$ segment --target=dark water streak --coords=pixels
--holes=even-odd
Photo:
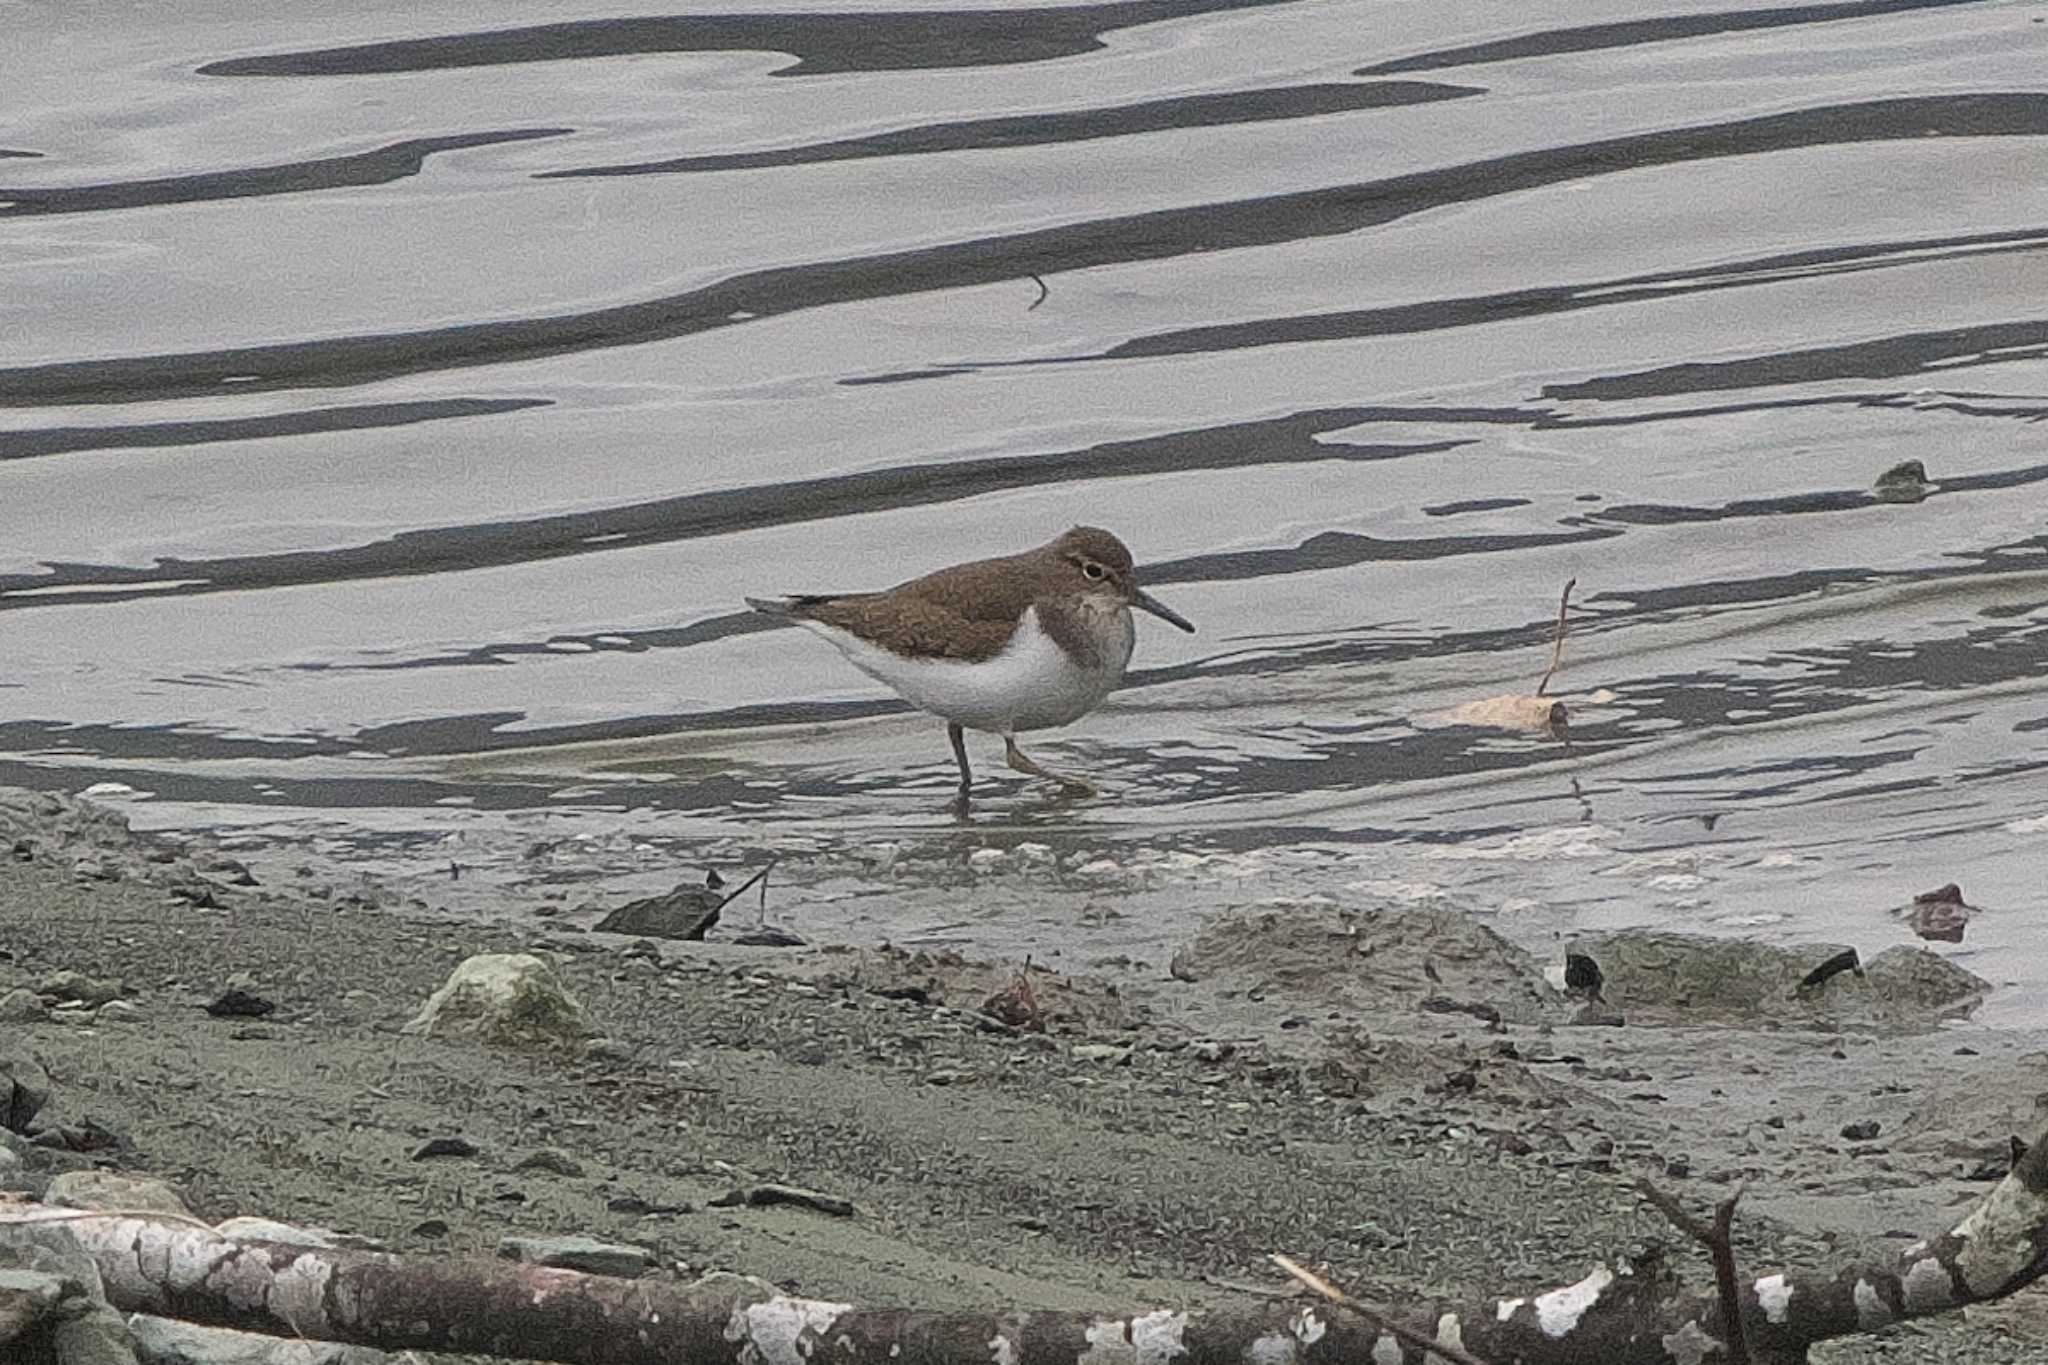
[[[1452,203],[1473,202],[1555,183],[1667,164],[1809,147],[1911,139],[2039,136],[2048,132],[2048,94],[2013,92],[1904,98],[1834,106],[1545,149],[1380,180],[1194,207],[1170,209],[845,260],[766,268],[666,298],[560,316],[199,352],[29,366],[0,370],[0,406],[126,402],[216,393],[231,381],[239,391],[361,384],[413,374],[684,337],[825,306],[1008,281],[1065,271],[1342,235]]]
[[[1134,338],[1092,355],[1009,363],[1025,365],[1215,353],[1274,345],[1302,344],[1407,334],[1528,319],[1605,306],[1681,298],[1692,294],[1935,263],[1942,261],[2048,249],[2048,226],[1944,238],[1868,243],[1784,253],[1699,269],[1664,271],[1579,284],[1536,286],[1490,294],[1428,300],[1410,304],[1274,317],[1180,329]],[[992,366],[961,366],[962,371]]]
[[[1479,88],[1423,82],[1378,82],[1369,84],[1336,83],[1268,88],[1178,97],[1073,111],[1047,112],[922,125],[859,137],[759,151],[682,157],[658,161],[588,167],[539,173],[536,180],[771,168],[868,158],[1052,145],[1149,133],[1281,121],[1471,97],[1486,93]]]
[[[787,52],[798,60],[774,75],[960,68],[1056,60],[1103,49],[1102,35],[1133,26],[1237,10],[1277,7],[1292,0],[1119,0],[1115,3],[1059,7],[743,13],[597,19],[246,57],[213,62],[197,68],[200,75],[236,77],[328,77],[436,71],[482,66],[670,53],[728,51]]]
[[[1803,349],[1726,361],[1685,363],[1571,383],[1547,384],[1540,391],[1541,397],[1568,400],[1618,401],[1681,394],[1863,378],[1891,378],[1973,365],[1996,364],[2048,356],[2048,318],[1894,335],[1871,341]]]
[[[428,157],[441,152],[567,135],[571,129],[532,128],[410,139],[356,154],[273,165],[152,179],[54,188],[0,188],[0,217],[73,214],[301,193],[387,184],[419,175]]]
[[[1736,32],[1845,21],[1987,2],[1983,0],[1858,0],[1854,3],[1778,7],[1756,10],[1689,14],[1544,30],[1510,38],[1423,53],[1359,68],[1354,75],[1377,75],[1491,63],[1657,43]]]
[[[319,408],[253,417],[94,427],[59,427],[0,433],[0,462],[103,449],[180,447],[280,437],[397,427],[435,421],[479,417],[552,406],[555,400],[540,398],[502,399],[454,398]]]

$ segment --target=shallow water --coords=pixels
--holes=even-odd
[[[1266,897],[1448,896],[1540,949],[1578,930],[1642,923],[1859,944],[1911,941],[1886,909],[1949,880],[1985,911],[1952,954],[2005,986],[1987,1018],[2047,1022],[2048,755],[2048,34],[2036,7],[1990,0],[1755,8],[1130,0],[1089,6],[785,5],[772,14],[528,5],[521,28],[479,33],[463,6],[29,8],[0,59],[11,115],[0,136],[0,781],[77,789],[116,782],[139,824],[220,827],[266,870],[343,868],[452,908],[609,900],[720,864],[782,859],[771,912],[808,933],[1157,961],[1205,909]],[[1083,519],[1122,533],[1195,637],[1144,619],[1129,687],[1034,753],[1105,779],[1107,800],[1067,803],[1011,780],[983,741],[978,819],[952,823],[945,739],[811,638],[746,613],[742,593],[877,587],[951,561],[1028,547]],[[1571,740],[1442,723],[1461,704],[1534,686],[1564,582],[1577,580],[1562,669]],[[1912,458],[1936,485],[1921,502],[1880,501],[1872,482]]]

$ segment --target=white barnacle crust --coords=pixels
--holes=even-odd
[[[1955,1294],[1948,1272],[1937,1260],[1929,1258],[1916,1262],[1901,1278],[1902,1297],[1908,1314],[1917,1315],[1945,1311],[1955,1305]]]
[[[1292,1334],[1284,1332],[1269,1332],[1255,1338],[1245,1352],[1246,1365],[1294,1365],[1296,1357],[1296,1342]]]
[[[1130,1336],[1139,1365],[1165,1365],[1178,1355],[1188,1354],[1183,1340],[1188,1318],[1184,1311],[1158,1310],[1132,1318],[1130,1325]]]
[[[1859,1329],[1865,1332],[1875,1331],[1891,1323],[1894,1315],[1877,1289],[1866,1279],[1859,1278],[1854,1287],[1853,1300],[1856,1310]]]
[[[278,1280],[266,1253],[246,1248],[221,1257],[213,1262],[213,1268],[205,1280],[206,1291],[220,1295],[241,1311],[261,1311],[269,1306]]]
[[[1615,1281],[1613,1273],[1606,1265],[1600,1265],[1578,1283],[1538,1296],[1534,1301],[1540,1329],[1551,1338],[1560,1338],[1575,1328],[1585,1312],[1595,1305],[1602,1291]]]
[[[1376,1339],[1371,1357],[1373,1365],[1402,1365],[1403,1351],[1400,1341],[1390,1334],[1383,1334]]]
[[[334,1273],[334,1265],[319,1253],[310,1251],[295,1258],[276,1274],[269,1305],[272,1315],[289,1324],[299,1334],[320,1337],[328,1335],[332,1325],[327,1321],[326,1292]]]
[[[1757,1279],[1754,1284],[1754,1291],[1769,1323],[1781,1324],[1786,1321],[1789,1305],[1794,1288],[1783,1274],[1774,1274]]]
[[[1984,1298],[1995,1294],[2031,1264],[2036,1253],[2034,1237],[2048,1221],[2048,1196],[2029,1189],[2018,1177],[2010,1175],[1979,1202],[1953,1231],[1963,1242],[1953,1259],[1964,1283],[1971,1293]]]
[[[1009,1337],[999,1330],[987,1344],[991,1354],[992,1365],[1015,1365],[1016,1355],[1014,1346]]]
[[[1183,1339],[1187,1318],[1184,1312],[1157,1310],[1128,1319],[1099,1319],[1084,1330],[1088,1347],[1077,1356],[1077,1365],[1162,1365],[1187,1351]]]
[[[1293,1319],[1293,1331],[1298,1341],[1304,1345],[1312,1345],[1326,1334],[1327,1327],[1318,1311],[1313,1308],[1304,1308]]]
[[[1440,1315],[1437,1325],[1435,1338],[1438,1343],[1461,1351],[1464,1347],[1461,1324],[1457,1314],[1447,1312]]]
[[[736,1307],[724,1333],[727,1339],[742,1344],[738,1359],[745,1365],[802,1365],[809,1360],[817,1341],[827,1336],[839,1317],[852,1309],[850,1304],[777,1296],[765,1300]]]
[[[1496,1317],[1498,1322],[1506,1322],[1521,1308],[1528,1302],[1526,1298],[1500,1299],[1497,1304]]]
[[[1660,1342],[1667,1354],[1679,1365],[1703,1365],[1710,1354],[1725,1357],[1725,1346],[1720,1340],[1707,1333],[1694,1321],[1689,1320],[1676,1332],[1661,1337]]]

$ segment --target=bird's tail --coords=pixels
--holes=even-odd
[[[799,599],[786,597],[780,598],[761,598],[748,596],[743,599],[751,609],[764,614],[779,617],[790,618],[798,614]]]

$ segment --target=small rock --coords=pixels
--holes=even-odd
[[[74,1002],[89,1008],[95,1008],[119,997],[125,992],[122,981],[93,978],[75,971],[60,971],[46,978],[36,988],[37,994],[47,1000],[61,1003]]]
[[[144,1013],[138,1006],[129,1001],[116,999],[108,1002],[100,1007],[95,1014],[95,1022],[102,1025],[112,1025],[135,1024],[143,1021]]]
[[[98,1170],[79,1170],[62,1173],[53,1178],[44,1197],[45,1203],[69,1208],[169,1213],[189,1217],[192,1212],[177,1190],[165,1181]]]
[[[244,1018],[259,1018],[268,1016],[277,1009],[274,1002],[238,984],[231,983],[225,990],[204,1008],[209,1015],[219,1018],[239,1017]]]
[[[461,1136],[440,1136],[428,1140],[411,1153],[410,1159],[416,1161],[442,1157],[465,1158],[476,1156],[480,1150],[472,1143]]]
[[[51,1078],[41,1064],[25,1052],[14,1052],[0,1049],[0,1127],[25,1134],[30,1123],[50,1098]]]
[[[1909,928],[1922,940],[1956,943],[1963,941],[1966,928],[1976,909],[1965,902],[1958,886],[1952,882],[1934,890],[1916,895],[1911,903],[1901,911]]]
[[[41,1022],[47,1018],[47,1009],[35,994],[25,989],[15,989],[0,997],[0,1023],[26,1023]]]
[[[1923,462],[1916,459],[1901,462],[1886,470],[1878,479],[1872,490],[1878,501],[1888,503],[1916,503],[1924,499],[1935,486],[1928,481]]]
[[[600,1037],[589,1040],[585,1046],[585,1056],[593,1060],[621,1062],[631,1060],[633,1053],[632,1047],[620,1041],[609,1037]]]
[[[761,924],[736,935],[731,941],[736,945],[781,948],[806,946],[807,940],[792,931],[773,925]]]
[[[1876,1138],[1881,1130],[1880,1122],[1873,1120],[1863,1120],[1844,1125],[1840,1131],[1840,1136],[1851,1141],[1868,1141]]]
[[[736,1188],[709,1201],[709,1207],[719,1207],[793,1205],[836,1217],[852,1217],[857,1208],[849,1199],[801,1187],[779,1184],[766,1184],[747,1188]]]
[[[581,1236],[550,1236],[510,1235],[501,1239],[497,1247],[498,1256],[528,1264],[579,1271],[591,1274],[629,1278],[638,1276],[654,1266],[657,1259],[653,1252],[638,1246],[604,1242]]]
[[[1109,1044],[1076,1044],[1070,1051],[1075,1060],[1113,1064],[1122,1064],[1128,1062],[1133,1054],[1132,1047]]]
[[[981,848],[968,855],[967,865],[970,870],[978,874],[986,874],[1000,869],[1008,860],[1009,856],[1004,850],[993,848]]]
[[[422,1238],[435,1239],[446,1236],[450,1230],[449,1224],[444,1220],[437,1218],[431,1218],[416,1224],[411,1230],[412,1235]]]
[[[519,1161],[514,1167],[515,1171],[531,1170],[548,1172],[568,1177],[579,1177],[585,1173],[584,1167],[565,1151],[558,1148],[542,1148],[531,1153]]]
[[[1223,1040],[1201,1040],[1191,1045],[1189,1049],[1191,1055],[1201,1062],[1212,1064],[1220,1063],[1236,1053],[1235,1043]]]

